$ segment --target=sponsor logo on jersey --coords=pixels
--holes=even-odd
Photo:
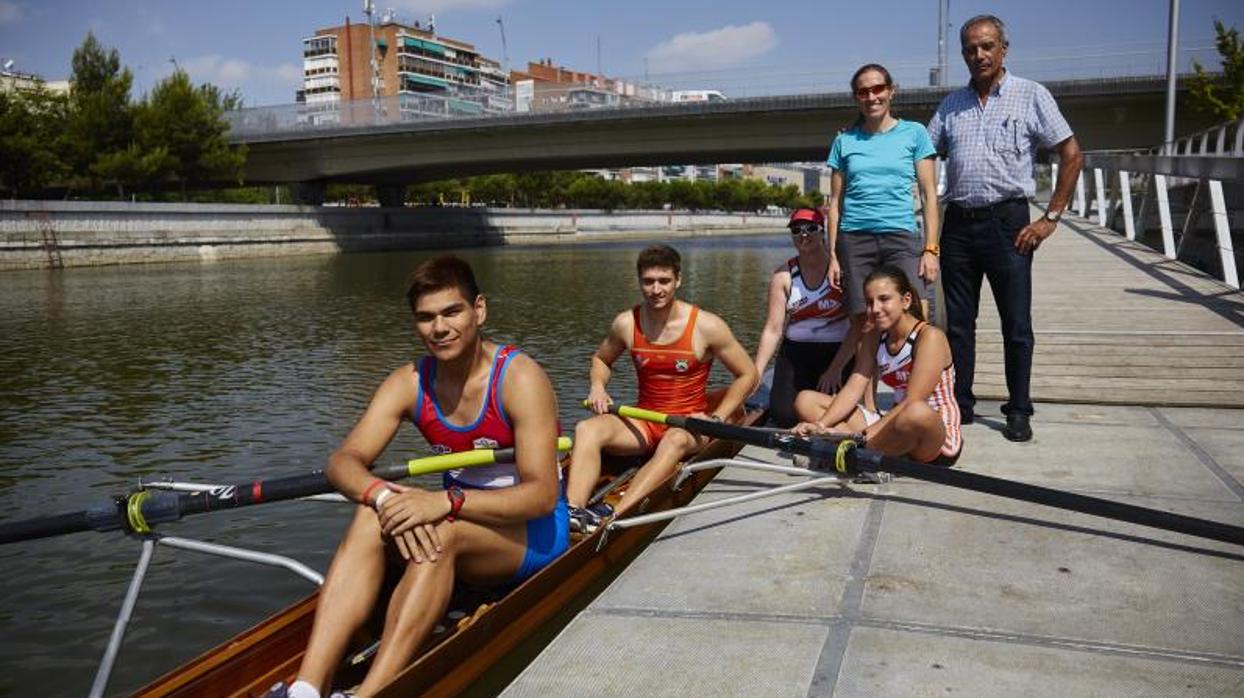
[[[448,446],[441,444],[432,444],[431,448],[434,453],[438,455],[444,455],[452,453],[452,449]]]
[[[499,447],[499,443],[493,439],[485,437],[481,437],[473,440],[473,447],[477,449],[495,449]]]
[[[686,372],[689,368],[689,361],[686,359],[679,359],[674,362],[674,367],[677,372]]]

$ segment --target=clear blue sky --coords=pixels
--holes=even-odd
[[[545,57],[578,70],[596,70],[598,37],[600,62],[606,74],[656,82],[673,87],[721,89],[731,96],[778,92],[841,91],[855,66],[874,61],[889,65],[901,85],[922,85],[936,57],[937,0],[852,1],[802,0],[769,2],[724,0],[376,0],[378,11],[393,7],[405,21],[435,13],[439,34],[475,43],[484,55],[502,59],[497,17],[504,18],[511,67]],[[303,0],[298,2],[159,0],[0,0],[0,60],[13,59],[16,69],[53,79],[67,78],[72,51],[90,30],[107,46],[115,47],[135,75],[136,94],[144,92],[172,69],[172,58],[195,79],[241,90],[248,106],[289,103],[301,81],[301,39],[322,27],[362,20],[362,0]],[[1011,35],[1010,66],[1016,73],[1043,80],[1163,72],[1168,0],[1008,0],[995,2],[951,1],[950,21],[955,27],[973,13],[993,12],[1008,22]],[[1183,68],[1193,56],[1218,65],[1212,48],[1213,18],[1244,29],[1244,3],[1237,0],[1183,0],[1180,20]],[[956,33],[950,31],[952,83],[966,81],[966,72],[957,54]]]

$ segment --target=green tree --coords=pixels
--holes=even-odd
[[[245,153],[245,147],[230,148],[226,140],[228,125],[223,116],[226,106],[239,103],[236,94],[226,95],[212,85],[193,86],[184,70],[176,70],[172,75],[159,82],[138,108],[135,115],[136,155],[138,159],[163,169],[177,180],[184,192],[188,186],[223,181],[241,182]],[[163,148],[168,155],[162,158],[155,155]]]
[[[75,50],[72,59],[71,89],[66,130],[71,177],[80,183],[84,178],[91,189],[98,189],[98,177],[92,169],[98,160],[128,148],[132,139],[133,116],[130,106],[130,91],[132,84],[132,75],[128,69],[122,69],[118,52],[114,49],[105,49],[89,32],[81,46]]]
[[[159,146],[149,149],[144,149],[134,143],[125,149],[100,155],[90,167],[93,177],[99,181],[115,187],[118,197],[126,197],[127,186],[131,192],[137,189],[154,190],[174,169],[175,161],[165,146]]]
[[[513,205],[517,194],[517,178],[511,174],[494,174],[475,177],[468,180],[468,188],[473,202],[491,205]]]
[[[0,92],[0,190],[12,196],[30,196],[63,179],[69,170],[66,161],[64,127],[68,105],[65,97],[40,89]]]
[[[661,209],[669,200],[667,183],[654,181],[632,183],[626,190],[625,206],[632,209],[655,210]]]
[[[1190,99],[1194,108],[1198,111],[1212,115],[1217,120],[1232,121],[1244,116],[1244,50],[1238,29],[1233,27],[1228,29],[1221,21],[1215,20],[1216,47],[1222,59],[1222,74],[1218,75],[1209,74],[1200,63],[1193,60],[1195,74],[1190,83]]]

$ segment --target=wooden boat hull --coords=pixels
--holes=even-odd
[[[563,555],[465,624],[406,668],[380,695],[385,696],[456,696],[591,585],[597,579],[651,541],[665,527],[662,523],[610,532],[607,544],[597,550],[604,529],[578,540]],[[308,642],[318,596],[317,591],[234,638],[148,684],[133,695],[146,698],[177,697],[263,696],[271,685],[295,674]],[[717,473],[716,469],[696,473],[675,492],[668,482],[650,496],[648,511],[659,511],[687,504]],[[741,445],[718,441],[707,446],[696,459],[727,457],[737,452]]]

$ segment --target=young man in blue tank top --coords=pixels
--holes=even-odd
[[[565,504],[561,497],[556,449],[557,417],[555,396],[549,379],[536,361],[486,341],[479,332],[488,312],[469,266],[456,257],[441,257],[421,263],[412,274],[408,297],[418,333],[432,361],[424,363],[435,379],[422,381],[414,363],[396,369],[380,386],[362,418],[330,458],[325,474],[341,493],[359,504],[322,587],[309,644],[293,685],[275,687],[271,695],[316,698],[327,690],[352,636],[372,614],[389,564],[401,566],[401,578],[391,597],[380,648],[357,695],[370,696],[405,668],[445,611],[457,578],[482,586],[508,585],[550,561],[568,547],[568,527]],[[391,441],[404,420],[414,418],[431,443],[453,440],[455,431],[469,447],[475,435],[512,440],[517,458],[509,486],[475,489],[428,490],[379,481],[366,469]],[[502,383],[494,367],[499,358],[507,363]],[[434,405],[435,420],[420,418]]]

